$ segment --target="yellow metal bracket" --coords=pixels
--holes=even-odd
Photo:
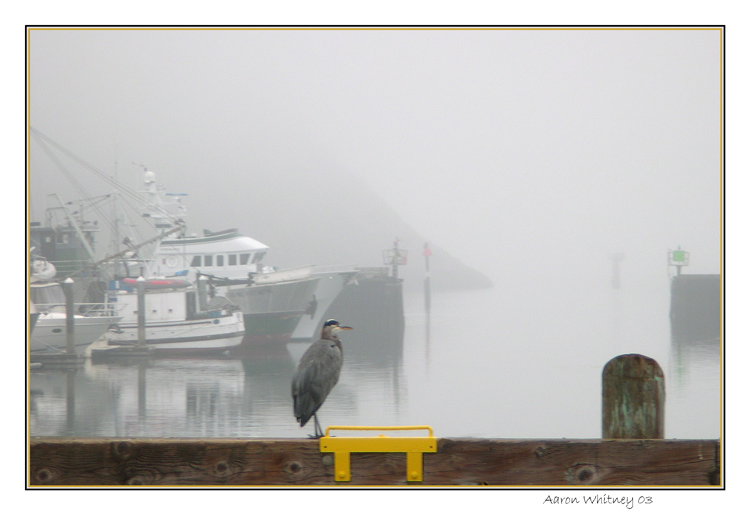
[[[378,452],[385,453],[406,452],[406,469],[407,481],[414,481],[418,482],[423,480],[423,452],[437,452],[437,441],[430,426],[328,426],[325,435],[319,439],[321,452],[334,452],[334,468],[336,481],[351,481],[350,462],[350,456],[351,452],[370,453]],[[429,436],[424,437],[390,437],[382,434],[375,437],[330,437],[330,430],[357,431],[361,430],[370,431],[387,431],[428,430]]]

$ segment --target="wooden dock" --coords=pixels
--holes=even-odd
[[[322,485],[339,487],[356,486],[569,486],[580,485],[699,486],[720,486],[720,446],[718,440],[573,440],[437,439],[437,452],[423,454],[423,482],[408,482],[406,475],[406,458],[404,453],[351,453],[351,481],[335,482],[333,453],[320,453],[319,441],[310,439],[180,439],[53,438],[34,437],[30,443],[28,484],[32,487],[129,485],[134,486],[303,486]]]

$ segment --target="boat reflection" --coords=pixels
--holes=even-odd
[[[239,357],[226,355],[218,358],[153,358],[123,360],[115,358],[102,362],[87,361],[76,369],[67,370],[46,366],[33,370],[30,375],[30,430],[32,436],[186,437],[303,437],[308,429],[298,427],[293,417],[290,383],[294,367],[309,343],[251,346]],[[341,379],[320,415],[328,425],[358,423],[359,414],[366,416],[369,411],[361,409],[360,404],[370,404],[368,396],[376,394],[381,405],[384,393],[394,396],[387,404],[398,409],[403,388],[402,356],[403,339],[385,340],[368,333],[357,335],[352,330],[345,341],[345,363]]]

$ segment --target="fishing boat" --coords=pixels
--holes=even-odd
[[[31,351],[65,351],[67,342],[66,335],[65,297],[61,285],[53,280],[62,274],[44,256],[37,254],[39,250],[57,259],[57,263],[65,266],[66,274],[75,275],[74,296],[90,299],[87,303],[75,302],[75,343],[77,347],[86,346],[104,336],[108,344],[120,346],[138,344],[136,278],[111,273],[151,269],[153,259],[137,257],[140,248],[152,244],[183,228],[180,223],[137,245],[130,243],[128,249],[99,261],[94,260],[93,240],[58,198],[64,217],[62,223],[35,226],[32,253],[30,287],[34,304],[40,312],[31,340]],[[197,308],[197,289],[188,281],[183,278],[150,277],[146,282],[146,344],[155,348],[155,352],[168,351],[172,352],[207,353],[222,352],[239,344],[244,334],[244,323],[240,312],[227,301],[223,307],[217,298]],[[114,275],[120,279],[110,279]]]
[[[141,205],[140,218],[162,233],[154,251],[142,252],[150,257],[147,266],[139,265],[132,237],[123,239],[117,228],[112,231],[118,249],[121,242],[129,246],[128,250],[119,253],[121,259],[107,263],[93,259],[94,232],[98,229],[95,223],[88,226],[89,232],[83,231],[83,214],[78,215],[78,222],[60,199],[57,213],[64,215],[65,223],[51,231],[49,227],[35,229],[42,247],[47,243],[59,243],[59,228],[66,224],[70,226],[69,237],[80,239],[89,264],[87,270],[97,267],[99,272],[111,264],[106,281],[139,275],[167,280],[182,279],[195,283],[198,276],[209,276],[211,287],[222,288],[222,294],[242,310],[248,343],[288,342],[300,319],[312,301],[318,278],[300,269],[279,271],[262,263],[269,248],[262,243],[241,234],[235,229],[217,232],[203,230],[203,236],[187,234],[184,223],[187,213],[183,193],[165,193],[161,185],[157,185],[155,173],[144,167],[143,178],[144,191],[138,192],[136,202]],[[37,131],[32,131],[44,148],[59,146]],[[110,196],[114,199],[119,195],[134,195],[132,191],[123,187]],[[116,182],[106,174],[93,170],[98,175],[111,184]],[[115,216],[113,221],[117,227],[119,217]],[[55,260],[66,257],[54,255]]]
[[[216,232],[204,229],[202,236],[185,234],[183,230],[172,237],[161,240],[155,251],[151,271],[154,276],[178,278],[195,281],[202,276],[208,277],[210,287],[220,289],[223,295],[239,308],[243,314],[247,344],[287,343],[297,325],[312,301],[320,277],[313,276],[313,266],[306,266],[282,271],[262,263],[269,249],[267,245],[242,234],[235,228]],[[149,209],[145,215],[157,222],[157,226],[165,229],[171,227],[176,214],[181,219],[186,218],[186,207],[182,201],[183,194],[172,195],[170,199],[164,198],[156,185],[154,172],[146,171],[144,177]]]
[[[95,244],[100,228],[97,222],[84,219],[81,213],[73,214],[69,208],[70,203],[65,203],[58,195],[54,194],[49,196],[53,202],[52,206],[45,209],[45,224],[38,222],[31,222],[29,227],[32,261],[32,273],[38,277],[46,272],[39,267],[49,267],[48,270],[52,275],[44,280],[55,278],[60,280],[78,272],[88,264],[95,261]]]
[[[39,352],[50,353],[61,353],[67,350],[67,334],[66,330],[67,318],[66,313],[52,312],[40,312],[30,339],[30,352],[35,353]],[[80,354],[87,347],[104,335],[112,325],[118,323],[119,317],[88,316],[74,315],[74,344],[76,353]]]
[[[156,354],[220,354],[239,346],[245,334],[242,313],[224,297],[212,296],[205,285],[196,287],[187,281],[162,278],[144,280],[145,344]],[[136,281],[125,279],[111,282],[107,296],[107,307],[119,310],[123,315],[122,322],[106,333],[109,346],[134,346],[139,344],[138,325],[138,298]]]
[[[67,320],[66,299],[60,283],[48,281],[35,281],[30,284],[30,297],[32,305],[37,312],[37,318],[30,336],[30,352],[60,353],[67,351]],[[74,345],[77,353],[104,335],[112,326],[117,324],[122,318],[116,311],[98,303],[74,303]]]
[[[313,298],[319,278],[312,275],[312,266],[298,268],[258,274],[252,277],[252,284],[243,286],[237,285],[227,287],[226,296],[243,311],[246,327],[248,345],[284,344],[290,341],[292,334]]]
[[[353,281],[358,272],[356,268],[351,266],[315,266],[310,274],[318,279],[316,287],[311,300],[306,309],[304,314],[300,319],[290,338],[291,342],[310,341],[317,338],[320,333],[324,316],[330,306],[348,284]]]
[[[154,268],[156,274],[166,276],[181,276],[193,281],[197,280],[198,273],[219,278],[225,282],[232,281],[243,283],[253,274],[274,271],[269,267],[264,267],[262,262],[269,248],[262,243],[239,233],[237,229],[232,229],[216,232],[204,229],[203,236],[191,235],[180,235],[174,238],[166,238],[161,241],[155,257]]]
[[[318,282],[318,277],[313,276],[313,266],[308,266],[284,270],[277,270],[261,263],[269,247],[240,233],[236,228],[219,232],[204,231],[204,236],[185,236],[162,240],[155,254],[154,271],[156,275],[194,280],[201,276],[209,277],[210,287],[219,288],[226,297],[242,311],[248,344],[286,343],[311,302]]]

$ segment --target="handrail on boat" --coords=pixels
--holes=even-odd
[[[350,272],[354,273],[357,272],[357,267],[353,265],[315,265],[313,269],[313,273],[335,273]]]
[[[119,316],[118,311],[122,309],[122,306],[105,305],[105,303],[74,303],[75,315],[83,315],[91,317],[108,317]],[[42,314],[53,313],[65,313],[66,309],[65,304],[55,303],[50,304],[35,304],[37,311]]]

